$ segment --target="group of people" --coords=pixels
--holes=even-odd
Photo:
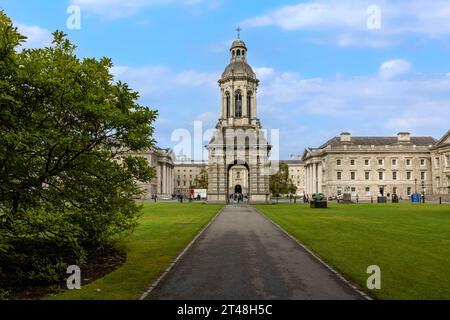
[[[190,195],[176,194],[172,194],[172,198],[170,199],[176,199],[177,201],[178,202],[183,203],[184,200],[191,202],[194,200],[195,200],[199,201],[203,199],[199,193],[195,198],[191,193]],[[158,198],[157,195],[152,195],[151,198],[152,201],[157,202]]]
[[[235,193],[230,195],[230,200],[232,200],[236,203],[242,203],[244,200],[244,195],[241,193]]]
[[[188,196],[181,194],[177,194],[179,195],[172,195],[174,196],[172,197],[177,199],[177,202],[183,203],[183,199],[187,199],[190,202],[194,201],[192,200],[196,200],[198,201],[202,200],[201,195],[199,194],[195,197],[191,194],[188,195]]]

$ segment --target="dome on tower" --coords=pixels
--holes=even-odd
[[[230,51],[231,50],[235,49],[233,48],[238,48],[238,47],[247,49],[246,48],[245,42],[240,39],[237,39],[233,41]]]
[[[232,61],[226,68],[222,75],[222,79],[225,79],[229,77],[248,77],[257,80],[255,72],[252,69],[250,65],[243,61]]]
[[[236,77],[243,77],[258,81],[255,73],[247,62],[247,48],[245,42],[239,38],[234,40],[232,44],[230,49],[231,57],[231,61],[229,65],[225,69],[222,75],[221,80],[222,81],[229,78]]]

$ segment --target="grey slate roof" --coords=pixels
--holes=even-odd
[[[377,146],[390,145],[394,145],[398,143],[398,137],[361,137],[351,136],[351,142],[345,142],[343,144],[340,140],[340,137],[335,137],[331,139],[319,147],[319,149],[326,148],[329,144],[333,147],[347,144],[354,145],[373,145]],[[432,137],[411,137],[410,143],[411,145],[424,146],[434,145],[438,141]]]
[[[302,160],[280,160],[280,162],[288,164],[296,164],[300,165],[304,163],[303,162]]]
[[[241,47],[246,48],[246,45],[244,41],[240,39],[237,39],[233,41],[231,48],[232,49],[236,47]]]
[[[242,76],[249,77],[256,80],[256,75],[250,66],[246,62],[242,61],[232,61],[226,68],[222,75],[222,79],[233,76]]]

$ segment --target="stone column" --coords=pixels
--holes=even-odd
[[[309,192],[308,192],[310,196],[312,194],[313,188],[312,173],[312,164],[309,164]]]
[[[162,167],[162,173],[163,171],[162,178],[162,190],[161,194],[164,195],[165,193],[165,182],[166,176],[165,165],[163,162]]]
[[[256,92],[256,88],[253,93],[252,98],[251,116],[252,118],[256,118],[257,116],[256,111],[257,97]]]
[[[305,173],[306,181],[306,192],[309,196],[310,192],[310,185],[311,181],[310,172],[310,166],[311,165],[307,164],[306,169],[306,175]]]
[[[169,167],[169,174],[170,172],[169,177],[169,197],[171,197],[173,193],[173,171],[171,167]]]
[[[163,164],[162,163],[159,167],[159,173],[160,173],[158,181],[158,194],[161,195],[163,194],[163,176],[164,172],[163,168]]]
[[[316,193],[317,189],[316,182],[317,184],[316,173],[316,163],[313,163],[312,166],[312,180],[313,186],[312,193]]]
[[[242,116],[243,118],[247,117],[247,91],[243,91],[245,92],[242,92]]]
[[[226,97],[225,90],[222,89],[221,91],[222,97],[222,118],[225,119],[226,119]]]
[[[318,192],[322,193],[323,192],[323,188],[322,187],[323,183],[322,178],[323,180],[322,164],[319,164],[318,167]]]
[[[166,164],[167,172],[167,192],[166,192],[169,196],[170,194],[170,169],[169,164]]]
[[[305,188],[304,193],[307,194],[308,192],[308,167],[309,166],[305,165],[305,181],[304,179]]]
[[[235,114],[235,95],[234,97],[235,91],[234,93],[234,88],[233,88],[230,93],[230,117],[233,118],[234,118]]]
[[[164,172],[165,170],[164,179],[164,194],[167,195],[168,187],[168,172],[167,163],[165,163],[164,166]]]

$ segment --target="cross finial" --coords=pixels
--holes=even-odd
[[[243,30],[238,26],[237,30],[236,28],[237,34],[237,38],[240,39],[240,32]]]

